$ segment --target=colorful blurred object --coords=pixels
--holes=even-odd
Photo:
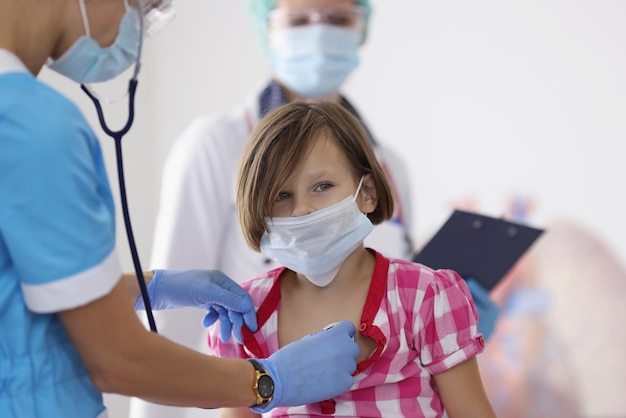
[[[623,322],[626,318],[626,270],[621,262],[601,240],[579,223],[557,219],[546,226],[546,232],[518,265],[491,293],[492,299],[502,307],[502,313],[485,351],[479,358],[481,374],[491,401],[498,416],[506,418],[545,417],[626,417],[626,362],[623,355],[626,344],[626,326]],[[519,200],[514,200],[513,212],[506,215],[520,222],[528,216],[528,208],[520,209]]]

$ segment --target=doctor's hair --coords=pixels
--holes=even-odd
[[[266,115],[252,132],[241,159],[237,185],[237,213],[244,236],[249,246],[259,252],[262,235],[269,229],[264,218],[271,213],[277,197],[283,186],[310,153],[316,140],[321,136],[332,138],[343,153],[350,165],[350,170],[357,180],[365,174],[369,174],[374,184],[378,201],[375,210],[367,215],[371,222],[375,225],[391,218],[394,208],[392,189],[390,183],[375,154],[371,140],[361,123],[341,105],[326,101],[292,102],[272,111]]]

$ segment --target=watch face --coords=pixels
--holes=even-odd
[[[269,398],[273,396],[274,386],[273,382],[270,376],[264,375],[259,378],[258,383],[258,392],[261,397],[265,398]]]

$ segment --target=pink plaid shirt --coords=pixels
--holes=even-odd
[[[357,365],[354,384],[349,391],[333,399],[313,404],[295,407],[275,408],[263,417],[322,417],[326,416],[357,417],[446,417],[445,413],[432,377],[484,351],[484,340],[477,330],[477,312],[466,284],[458,274],[450,270],[433,270],[422,265],[406,261],[386,258],[376,252],[376,265],[366,302],[362,314],[358,332],[375,340],[378,345],[371,356]],[[265,358],[279,349],[277,336],[278,310],[281,295],[278,280],[285,268],[278,268],[241,284],[250,294],[256,306],[259,328],[254,334],[243,328],[244,346],[239,345],[234,339],[224,343],[219,340],[218,324],[210,327],[208,343],[213,354],[223,357]]]

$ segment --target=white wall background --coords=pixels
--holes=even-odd
[[[479,0],[417,1],[395,0],[372,0],[375,11],[371,22],[369,40],[362,50],[362,66],[352,75],[345,92],[359,108],[380,140],[407,156],[415,192],[415,234],[423,241],[449,216],[451,202],[470,197],[477,199],[479,211],[498,217],[503,212],[505,199],[512,193],[525,193],[539,200],[532,222],[539,227],[556,218],[569,218],[594,230],[626,264],[626,212],[624,143],[626,139],[626,1],[616,0],[529,0],[510,2]],[[241,102],[252,88],[267,79],[268,69],[258,41],[247,20],[242,1],[177,1],[178,17],[156,37],[147,41],[138,92],[136,124],[124,142],[127,184],[136,238],[145,268],[149,265],[152,234],[158,203],[162,163],[174,139],[196,115],[213,112]],[[63,90],[78,103],[98,131],[94,108],[78,87],[45,70],[40,77]],[[113,142],[101,134],[115,194],[117,185]],[[127,406],[126,397],[108,396],[111,417],[124,417]],[[125,269],[132,270],[119,211],[119,245]],[[114,126],[120,126],[126,113],[126,104],[105,108]],[[107,90],[120,90],[126,83],[116,83]]]

